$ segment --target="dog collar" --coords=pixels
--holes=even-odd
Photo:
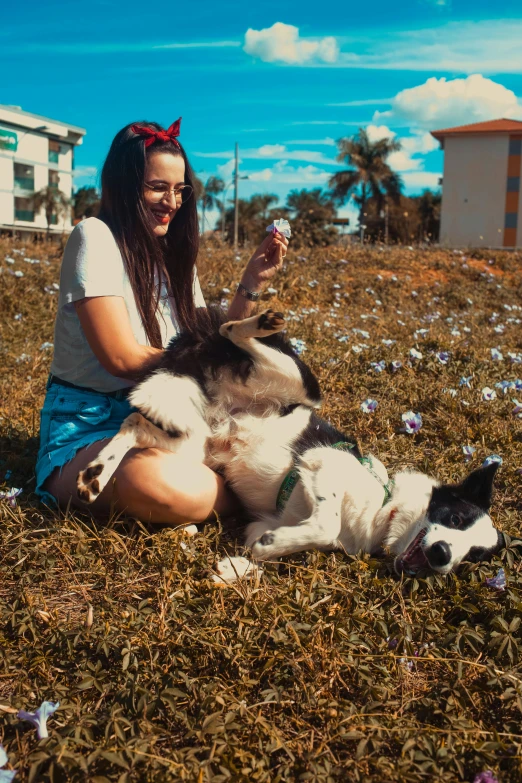
[[[287,474],[284,479],[279,490],[276,502],[276,509],[280,512],[284,509],[295,487],[299,480],[299,470],[294,466]],[[391,493],[394,481],[390,480],[385,484],[373,468],[373,462],[371,457],[356,458],[373,476],[381,485],[384,490],[384,495],[383,506],[387,504],[391,497]],[[357,444],[353,442],[345,441],[335,443],[330,447],[351,453],[357,448]]]

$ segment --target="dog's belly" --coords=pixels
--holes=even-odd
[[[311,413],[308,408],[299,408],[286,416],[272,415],[260,417],[242,413],[236,416],[230,423],[230,438],[219,456],[213,449],[220,462],[226,478],[246,508],[255,513],[274,511],[279,490],[285,476],[292,467],[293,459],[291,446],[308,423]]]

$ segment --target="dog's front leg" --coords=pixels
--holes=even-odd
[[[183,441],[182,437],[173,437],[156,426],[146,419],[139,413],[132,413],[124,420],[119,431],[84,470],[79,473],[77,479],[77,493],[80,499],[87,503],[93,503],[103,490],[121,462],[130,449],[154,447],[176,452],[181,446]]]
[[[272,396],[283,405],[294,403],[316,408],[320,407],[320,394],[317,382],[310,372],[308,380],[309,388],[304,384],[297,357],[289,355],[272,346],[263,344],[262,339],[283,330],[286,326],[283,314],[269,310],[241,321],[232,321],[220,326],[220,334],[251,355],[254,360],[255,369],[249,380],[249,385],[253,399],[258,393],[266,398]]]
[[[317,472],[306,477],[307,491],[312,503],[312,510],[309,517],[296,525],[280,525],[267,530],[256,540],[252,542],[253,534],[259,534],[262,524],[262,520],[251,525],[247,531],[247,545],[251,546],[254,559],[266,560],[280,557],[310,548],[327,549],[334,549],[338,547],[338,539],[341,529],[341,512],[343,493],[339,491],[331,471],[321,467]],[[289,503],[293,502],[291,496]]]

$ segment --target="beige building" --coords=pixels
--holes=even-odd
[[[23,111],[20,107],[0,105],[0,231],[16,232],[21,235],[41,233],[47,229],[47,221],[43,210],[36,212],[32,203],[32,195],[46,187],[57,188],[71,199],[73,190],[74,148],[81,143],[86,131],[82,128]],[[70,209],[64,217],[53,216],[51,223],[51,233],[59,233],[72,230]]]
[[[520,195],[522,148],[522,121],[499,119],[490,121],[432,131],[432,135],[439,141],[444,152],[444,165],[440,238],[440,244],[447,246],[504,247],[509,248],[522,247],[522,202]]]

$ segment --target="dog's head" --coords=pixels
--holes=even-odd
[[[395,567],[398,572],[414,573],[421,569],[431,569],[443,574],[448,573],[464,560],[476,562],[489,559],[503,544],[502,534],[495,528],[488,513],[491,503],[493,479],[499,464],[495,462],[472,472],[461,484],[434,486],[425,516],[415,524],[403,550],[396,558]]]

